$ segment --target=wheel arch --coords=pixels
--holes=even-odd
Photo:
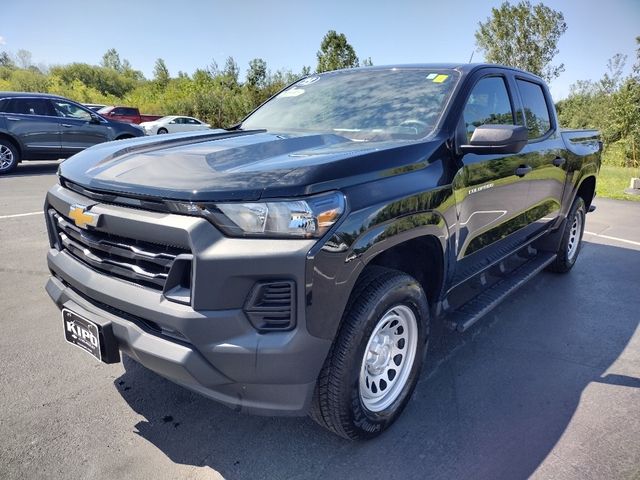
[[[432,234],[426,234],[403,241],[377,254],[364,266],[363,270],[372,265],[385,267],[401,271],[415,278],[421,284],[430,305],[434,305],[439,301],[443,286],[445,269],[444,254],[439,238]]]
[[[0,132],[0,139],[5,140],[13,144],[14,146],[17,150],[21,160],[23,156],[23,149],[21,143],[14,137],[4,132]]]
[[[135,138],[134,135],[128,134],[127,132],[116,137],[115,140],[123,140],[128,139]]]
[[[596,179],[595,175],[588,175],[582,179],[576,191],[576,197],[578,196],[582,197],[585,202],[588,211],[595,196],[596,188]]]
[[[424,290],[431,308],[437,304],[441,297],[447,273],[446,259],[448,244],[448,230],[442,217],[435,211],[404,216],[378,226],[364,233],[355,241],[344,255],[342,265],[334,269],[330,274],[322,270],[321,265],[330,262],[321,254],[316,256],[316,263],[307,270],[312,276],[312,302],[307,304],[307,315],[306,324],[311,334],[322,338],[333,339],[340,326],[351,297],[361,279],[366,275],[367,266],[380,266],[397,270],[416,278]]]

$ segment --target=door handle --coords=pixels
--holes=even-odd
[[[61,124],[62,127],[70,128],[74,125],[68,124]]]
[[[527,165],[525,165],[518,167],[515,171],[515,175],[519,177],[524,177],[524,176],[532,171],[532,167]]]
[[[554,166],[559,167],[566,163],[566,159],[561,157],[556,157],[552,162]]]
[[[22,120],[21,118],[13,117],[6,117],[7,120],[14,121],[18,121]]]

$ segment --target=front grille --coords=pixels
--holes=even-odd
[[[72,256],[94,269],[132,282],[141,285],[157,289],[163,288],[174,261],[178,255],[191,252],[184,249],[115,235],[97,230],[87,230],[79,228],[54,209],[49,209],[49,214],[57,235],[59,248],[65,250]]]

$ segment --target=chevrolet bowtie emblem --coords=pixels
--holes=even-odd
[[[82,228],[86,228],[87,225],[95,227],[98,225],[100,214],[96,214],[86,210],[87,207],[75,204],[70,207],[69,216],[75,222],[76,226]]]

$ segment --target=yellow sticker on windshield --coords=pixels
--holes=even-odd
[[[448,75],[442,74],[438,74],[433,80],[434,83],[441,83],[445,81],[448,77]]]

